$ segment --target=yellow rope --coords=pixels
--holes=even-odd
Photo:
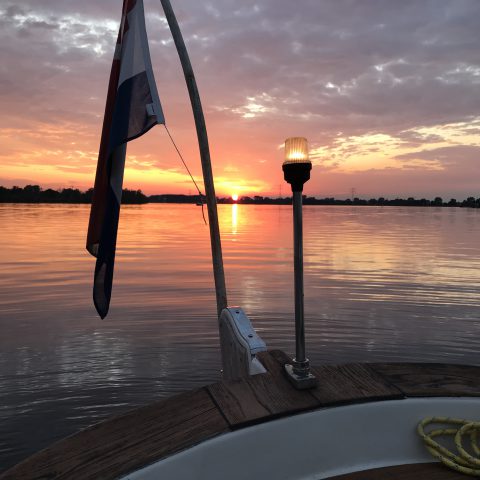
[[[480,433],[480,422],[471,422],[461,419],[457,419],[446,417],[427,417],[418,424],[417,431],[431,454],[447,466],[459,472],[472,476],[480,477],[480,448],[477,439],[477,433]],[[452,452],[432,439],[439,436],[454,436],[454,441],[458,454]],[[477,456],[473,456],[464,449],[462,441],[462,437],[468,433],[470,436],[470,442],[471,450]],[[442,424],[453,425],[453,428],[439,428],[431,430],[426,434],[425,427],[430,424]]]

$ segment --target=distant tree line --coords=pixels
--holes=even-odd
[[[204,196],[200,197],[200,195],[195,195],[173,194],[162,194],[158,195],[152,195],[148,197],[150,203],[156,203],[199,203],[201,202],[206,203],[206,200]]]
[[[10,189],[0,186],[0,203],[59,203],[82,204],[91,204],[94,189],[90,189],[85,192],[72,188],[66,188],[58,190],[48,189],[44,190],[37,185],[28,185],[23,188],[15,186]],[[148,197],[139,190],[132,190],[124,189],[122,195],[122,203],[129,204],[139,204],[148,203]]]
[[[383,197],[373,198],[367,200],[358,198],[336,199],[333,197],[320,198],[303,196],[303,201],[304,205],[344,205],[367,206],[419,206],[428,207],[432,206],[437,207],[459,207],[480,208],[480,198],[469,197],[461,202],[453,198],[448,201],[444,201],[441,197],[436,197],[432,200],[424,199],[416,199],[412,197],[405,199],[399,198],[391,199],[387,199]],[[291,204],[293,198],[289,197],[283,197],[275,198],[259,196],[242,196],[235,202],[229,197],[218,199],[218,203],[233,204],[231,203],[248,204]]]
[[[67,188],[58,190],[48,189],[44,190],[37,185],[28,185],[23,188],[15,186],[11,188],[0,187],[0,203],[67,203],[88,204],[92,202],[93,188],[83,192],[77,189]],[[367,199],[354,198],[350,199],[336,199],[332,197],[320,198],[304,196],[302,201],[306,205],[342,205],[371,206],[394,206],[457,207],[480,208],[480,198],[469,197],[465,200],[459,201],[452,199],[445,201],[440,197],[436,197],[432,200],[424,199],[416,199],[412,197],[405,199],[400,198],[388,199],[383,197]],[[202,195],[164,194],[147,196],[140,190],[123,189],[122,204],[166,203],[205,203],[207,199]],[[219,204],[262,204],[289,205],[292,201],[291,197],[283,197],[275,198],[260,196],[242,196],[236,202],[230,197],[221,197],[216,199]]]

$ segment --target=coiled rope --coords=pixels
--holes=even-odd
[[[417,427],[417,431],[431,454],[445,465],[459,472],[472,476],[480,477],[480,449],[477,435],[480,431],[480,422],[472,422],[465,420],[446,417],[428,417],[421,421]],[[454,441],[458,454],[452,452],[438,443],[432,438],[441,436],[453,436]],[[463,436],[470,434],[470,445],[472,452],[477,456],[473,456],[463,448]],[[431,430],[426,434],[425,427],[430,424],[441,424],[454,425],[454,427],[448,428],[439,428]]]

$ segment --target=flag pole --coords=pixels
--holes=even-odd
[[[219,318],[221,312],[227,305],[227,299],[222,254],[216,200],[206,126],[198,90],[193,70],[183,38],[177,21],[169,0],[160,0],[174,40],[183,70],[190,98],[195,122],[200,153],[206,196],[209,221],[212,256],[214,275],[216,293],[217,311]]]

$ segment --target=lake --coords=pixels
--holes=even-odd
[[[220,363],[215,300],[208,231],[203,222],[200,207],[192,205],[154,204],[122,207],[112,300],[108,318],[98,319],[91,299],[94,259],[84,249],[89,210],[88,205],[0,205],[0,471],[54,441],[113,414],[220,379]],[[305,306],[307,353],[312,363],[363,361],[408,361],[480,364],[480,254],[479,250],[480,210],[452,208],[308,206],[304,208]],[[219,209],[229,305],[241,305],[268,346],[294,353],[292,219],[290,206],[220,205]]]

